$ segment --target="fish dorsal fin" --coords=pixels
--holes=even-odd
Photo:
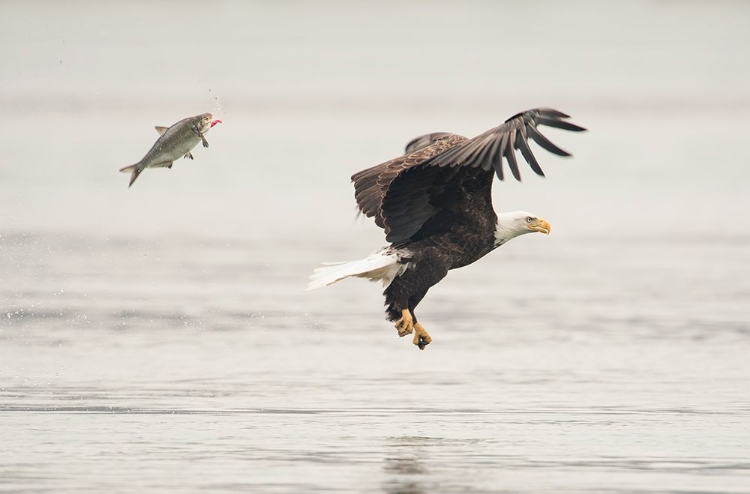
[[[159,126],[155,126],[156,131],[158,132],[160,136],[167,132],[168,128],[169,127]]]

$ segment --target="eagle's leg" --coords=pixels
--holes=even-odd
[[[421,301],[427,293],[427,289],[409,297],[408,303],[409,307],[414,323],[414,333],[413,344],[423,351],[425,347],[432,342],[432,338],[422,325],[418,321],[415,311],[416,307]]]
[[[415,327],[413,318],[409,309],[404,309],[401,311],[402,317],[394,324],[397,330],[400,337],[402,337],[413,332]]]
[[[432,342],[432,338],[418,322],[415,310],[417,306],[425,296],[430,287],[445,276],[448,270],[427,271],[430,276],[426,279],[418,272],[408,270],[394,280],[386,289],[384,293],[386,297],[386,311],[388,319],[394,323],[400,337],[410,334],[415,333],[413,344],[422,350]]]
[[[420,350],[424,350],[425,347],[432,342],[432,338],[422,325],[419,323],[414,323],[414,333],[413,344],[419,347]]]

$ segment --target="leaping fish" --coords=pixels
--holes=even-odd
[[[216,124],[221,123],[221,120],[214,120],[210,112],[199,115],[183,119],[169,127],[157,126],[155,128],[160,136],[149,151],[138,163],[123,168],[119,171],[131,174],[129,186],[130,188],[141,172],[147,168],[172,167],[174,161],[182,157],[193,159],[191,151],[200,141],[205,148],[209,146],[204,134]]]

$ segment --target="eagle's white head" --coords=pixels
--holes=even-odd
[[[495,231],[495,247],[502,245],[512,239],[523,234],[535,232],[540,232],[545,234],[549,234],[551,230],[550,224],[545,220],[531,213],[522,211],[515,211],[517,212],[499,213]]]

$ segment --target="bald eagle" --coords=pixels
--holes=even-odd
[[[413,343],[422,350],[433,340],[417,319],[415,309],[431,287],[443,279],[450,270],[469,265],[519,235],[535,232],[550,234],[550,224],[537,215],[523,211],[496,214],[492,206],[491,190],[494,175],[504,180],[503,157],[515,179],[522,180],[514,150],[518,149],[533,171],[540,176],[545,176],[528,144],[529,138],[551,153],[562,156],[571,156],[543,136],[536,127],[543,125],[576,132],[587,130],[568,121],[569,116],[554,109],[538,108],[516,114],[499,126],[471,139],[456,134],[441,132],[424,135],[409,142],[404,155],[355,174],[351,177],[359,211],[368,217],[374,217],[376,224],[385,231],[388,246],[365,259],[344,263],[337,263],[316,269],[308,286],[308,291],[329,285],[348,277],[360,277],[383,282],[387,319],[394,323],[400,337],[414,333]]]

